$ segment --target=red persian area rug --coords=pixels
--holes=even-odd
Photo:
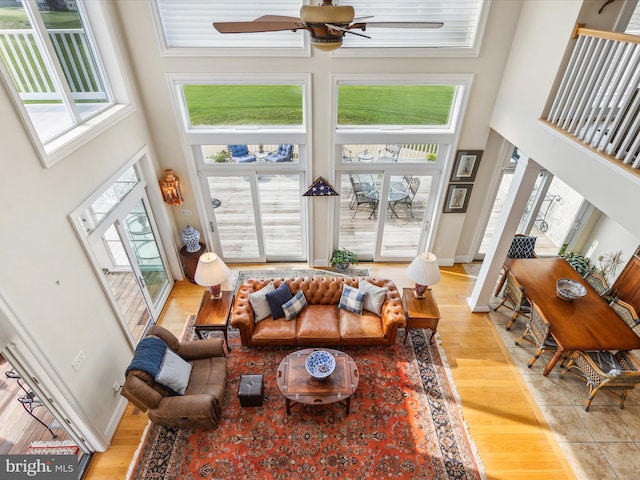
[[[149,425],[129,471],[129,480],[188,479],[314,479],[318,478],[363,479],[399,478],[406,479],[479,479],[485,478],[465,428],[452,386],[438,348],[429,342],[429,333],[413,329],[405,345],[399,340],[395,345],[382,347],[343,347],[338,349],[350,355],[358,366],[360,378],[356,392],[351,399],[349,416],[345,414],[345,407],[339,403],[320,406],[296,404],[291,409],[291,415],[286,414],[285,399],[276,385],[276,371],[282,359],[297,348],[244,348],[232,329],[229,338],[232,350],[228,357],[228,380],[222,421],[216,429],[175,429]],[[259,407],[241,407],[237,394],[241,375],[263,373],[265,392],[263,405]],[[186,329],[186,338],[194,338],[191,324]]]

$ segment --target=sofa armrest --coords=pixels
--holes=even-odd
[[[249,294],[255,292],[254,284],[250,282],[244,282],[239,288],[237,292],[231,314],[230,325],[240,331],[241,340],[243,345],[250,345],[255,325],[255,316],[254,311],[249,299]]]
[[[157,407],[165,396],[157,390],[153,388],[152,384],[154,384],[153,378],[148,374],[139,370],[132,370],[128,374],[120,393],[124,397],[143,412]]]
[[[208,422],[214,425],[218,423],[221,413],[221,409],[215,397],[209,394],[193,394],[195,395],[175,396],[164,397],[157,408],[149,410],[148,415],[152,421],[163,425],[173,425],[177,426],[189,423],[200,421]]]
[[[176,353],[186,360],[193,360],[214,357],[221,357],[225,356],[223,346],[223,340],[219,338],[211,338],[207,339],[181,342]]]
[[[388,283],[379,285],[389,288],[386,299],[381,308],[381,318],[383,330],[385,337],[389,337],[391,335],[395,335],[395,331],[399,328],[406,326],[406,320],[403,309],[401,298],[396,286],[390,280]]]

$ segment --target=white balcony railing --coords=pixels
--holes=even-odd
[[[46,101],[57,100],[61,97],[56,91],[56,87],[48,72],[48,67],[39,52],[32,30],[8,30],[0,30],[0,54],[3,58],[22,101]],[[79,29],[49,30],[51,41],[74,99],[99,102],[108,100],[84,30]]]
[[[640,37],[630,35],[579,28],[577,32],[577,41],[552,105],[546,119],[549,124],[583,142],[593,149],[636,169],[640,168]]]

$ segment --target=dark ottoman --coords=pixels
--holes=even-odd
[[[264,387],[263,380],[263,375],[243,375],[241,378],[237,395],[240,400],[241,407],[251,407],[262,406],[263,402]]]

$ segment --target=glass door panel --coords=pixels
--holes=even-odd
[[[301,174],[270,174],[251,172],[245,176],[212,176],[207,178],[207,186],[209,190],[212,222],[214,234],[215,249],[228,261],[300,261],[306,259],[306,253],[301,188]]]
[[[360,259],[373,259],[375,254],[377,225],[376,214],[378,201],[375,197],[377,174],[367,173],[354,173],[350,174],[341,174],[340,179],[341,190],[340,194],[339,223],[339,248],[345,248],[357,254]]]
[[[257,181],[259,196],[264,242],[267,260],[281,259],[285,258],[291,260],[303,258],[304,252],[303,242],[301,197],[299,174],[279,175],[268,175],[260,174]]]
[[[103,267],[104,274],[113,297],[120,310],[121,315],[124,319],[128,328],[137,344],[151,319],[151,315],[137,277],[115,225],[111,225],[102,237],[99,245],[93,245],[94,253],[100,257],[100,263]]]
[[[169,276],[166,269],[147,213],[141,199],[127,216],[122,224],[131,248],[134,254],[134,260],[141,276],[140,280],[150,299],[152,307],[158,314],[170,287]]]
[[[425,214],[425,207],[428,203],[431,190],[432,176],[391,176],[387,196],[387,206],[382,224],[383,231],[380,254],[384,257],[415,257],[422,239],[423,225]]]
[[[233,259],[239,261],[244,260],[263,261],[260,246],[258,242],[258,234],[252,184],[256,179],[255,173],[243,176],[208,177],[208,187],[210,194],[210,201],[214,220],[214,234],[217,233],[217,239],[219,243],[221,256],[226,260]]]

